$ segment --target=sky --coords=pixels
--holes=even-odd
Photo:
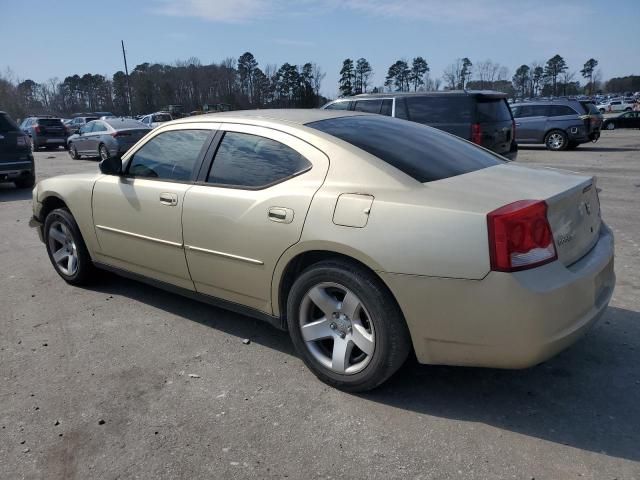
[[[556,54],[562,55],[577,78],[585,61],[592,57],[598,60],[603,78],[640,74],[640,42],[637,34],[640,23],[640,0],[466,0],[104,0],[0,0],[0,74],[19,80],[30,79],[40,83],[56,76],[61,80],[68,75],[90,73],[108,76],[123,68],[120,40],[125,42],[130,69],[143,62],[171,63],[196,56],[203,64],[219,62],[228,57],[237,58],[246,51],[253,53],[260,65],[315,62],[327,73],[321,90],[325,96],[336,97],[340,66],[345,58],[367,58],[374,69],[373,85],[382,85],[389,66],[397,60],[423,56],[429,64],[431,77],[441,77],[446,67],[458,58],[467,57],[474,63],[489,59],[509,68],[509,79],[519,65],[536,61],[543,62]]]

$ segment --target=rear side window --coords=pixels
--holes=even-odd
[[[467,96],[451,96],[438,97],[433,96],[425,97],[406,97],[406,103],[410,120],[415,122],[427,124],[452,123],[467,123],[471,122],[471,99]]]
[[[156,122],[167,122],[172,120],[172,118],[167,114],[158,114],[153,116],[153,121]]]
[[[106,125],[101,122],[97,121],[93,124],[92,132],[100,132],[107,131],[107,129]]]
[[[444,179],[467,173],[484,168],[504,163],[499,157],[454,136],[416,123],[401,122],[382,116],[354,116],[316,121],[306,125],[334,136],[355,146],[375,156],[422,183]]]
[[[198,160],[211,132],[207,130],[180,130],[161,133],[144,144],[132,157],[127,168],[127,173],[132,176],[138,177],[182,181],[190,180]]]
[[[355,102],[354,111],[358,111],[370,113],[379,113],[382,105],[382,100],[359,100]]]
[[[395,117],[401,119],[408,120],[409,117],[408,117],[405,99],[401,97],[395,99]]]
[[[349,108],[349,103],[351,102],[345,101],[341,102],[337,102],[329,105],[325,107],[325,109],[332,110],[348,110]]]
[[[560,116],[575,115],[578,113],[568,106],[564,105],[551,105],[549,108],[549,116],[554,117]]]
[[[19,127],[9,116],[3,113],[0,113],[0,132],[3,133],[17,131],[19,131]]]
[[[311,163],[295,150],[277,141],[264,137],[249,134],[233,132],[226,132],[217,150],[207,182],[210,183],[252,188],[259,188],[268,186],[306,171],[311,168]]]
[[[392,115],[393,100],[391,99],[386,99],[382,101],[382,105],[380,113],[383,115],[390,116]]]
[[[599,110],[596,106],[596,105],[590,102],[580,102],[586,113],[590,114],[599,115]]]
[[[483,123],[512,121],[512,116],[507,103],[505,99],[485,99],[479,98],[477,104],[477,121]]]

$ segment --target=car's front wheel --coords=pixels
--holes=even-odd
[[[77,224],[72,214],[65,208],[60,208],[52,211],[46,217],[44,225],[45,244],[49,258],[57,273],[67,282],[74,285],[82,285],[88,283],[93,277],[95,269]]]
[[[69,154],[72,159],[76,160],[80,158],[80,156],[75,145],[76,144],[71,143],[70,145],[69,143],[68,152]]]
[[[609,130],[614,130],[615,128],[615,124],[612,122],[611,122],[607,124],[606,129]]]
[[[568,138],[566,133],[560,130],[552,130],[546,135],[545,140],[545,144],[548,150],[557,151],[565,150],[568,145]]]
[[[400,309],[387,289],[375,275],[358,265],[342,261],[326,261],[314,265],[305,270],[295,281],[289,295],[287,305],[287,321],[290,334],[297,350],[304,362],[321,381],[340,389],[353,392],[370,390],[381,384],[402,366],[411,349],[410,336]]]

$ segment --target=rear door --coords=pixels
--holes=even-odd
[[[307,212],[313,196],[324,180],[329,164],[328,158],[313,146],[297,138],[282,132],[258,126],[222,124],[221,139],[209,171],[202,173],[201,181],[186,193],[182,219],[185,249],[189,270],[197,291],[209,295],[271,313],[271,280],[276,263],[285,250],[299,241]]]
[[[511,112],[505,98],[494,98],[483,96],[478,96],[476,106],[476,121],[479,125],[482,139],[482,146],[500,154],[505,154],[509,153],[513,139],[513,129],[514,123]]]

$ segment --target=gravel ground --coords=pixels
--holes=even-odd
[[[632,480],[640,478],[640,172],[640,131],[606,131],[599,143],[580,146],[576,151],[551,153],[540,147],[521,148],[519,162],[563,168],[598,175],[603,216],[616,232],[618,284],[608,313],[583,340],[547,363],[522,371],[422,366],[410,362],[393,379],[374,392],[358,396],[340,392],[320,384],[295,355],[287,335],[257,321],[110,275],[86,290],[66,285],[55,273],[36,234],[28,226],[31,193],[0,185],[0,287],[2,302],[0,316],[0,478],[57,479],[150,479],[317,478],[424,479],[475,478]],[[97,169],[95,160],[72,161],[62,150],[36,153],[38,178]]]

